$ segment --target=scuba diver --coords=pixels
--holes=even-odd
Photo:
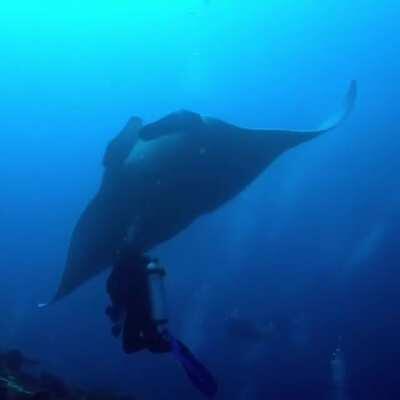
[[[158,261],[147,256],[135,250],[130,244],[129,240],[126,240],[123,245],[116,253],[113,269],[107,281],[107,290],[112,304],[106,308],[106,313],[113,323],[112,334],[116,337],[121,337],[124,351],[129,354],[143,350],[147,350],[153,353],[171,353],[183,367],[192,384],[206,396],[212,399],[216,394],[218,389],[216,381],[207,369],[201,364],[184,344],[172,336],[168,329],[168,319],[166,314],[164,282],[165,271]]]
[[[158,330],[159,325],[166,324],[167,320],[164,318],[158,322],[153,321],[151,317],[150,290],[147,282],[149,270],[147,269],[148,265],[156,265],[157,261],[152,259],[133,250],[128,246],[117,252],[115,265],[107,281],[107,291],[110,297],[112,304],[106,308],[106,313],[114,324],[112,330],[113,335],[117,337],[122,334],[123,349],[127,354],[147,349],[155,353],[162,353],[170,351],[170,344],[163,336],[163,332]],[[154,271],[155,274],[166,274],[161,268]]]

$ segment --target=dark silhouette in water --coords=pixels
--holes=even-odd
[[[149,299],[149,291],[147,281],[147,266],[151,259],[126,246],[117,255],[115,264],[107,281],[107,291],[110,297],[112,304],[108,307],[106,311],[114,324],[113,331],[114,336],[119,336],[122,331],[123,350],[127,353],[132,353],[145,349],[159,353],[170,351],[170,345],[158,332],[156,327],[151,319]]]
[[[108,147],[104,161],[106,167],[102,184],[99,192],[81,216],[73,233],[67,258],[65,271],[53,302],[66,296],[86,281],[112,265],[114,253],[130,228],[134,231],[133,245],[136,251],[144,252],[173,237],[186,228],[197,218],[204,214],[215,210],[233,198],[245,188],[285,151],[318,136],[329,129],[333,129],[345,119],[353,108],[357,86],[353,83],[343,105],[335,115],[319,129],[307,132],[243,129],[216,119],[208,118],[186,111],[173,114],[141,129],[139,120],[135,119]]]
[[[114,324],[113,333],[116,337],[122,333],[123,348],[126,353],[131,353],[146,349],[154,353],[170,353],[181,364],[192,384],[200,391],[209,398],[214,398],[218,390],[218,385],[214,377],[208,370],[181,341],[177,340],[170,332],[168,328],[168,318],[165,312],[165,302],[164,291],[162,282],[165,275],[164,269],[158,264],[157,260],[153,260],[137,252],[131,245],[131,241],[126,241],[122,249],[118,251],[115,264],[107,283],[107,290],[110,296],[112,304],[105,310]]]

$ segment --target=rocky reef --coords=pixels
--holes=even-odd
[[[0,354],[0,400],[137,400],[136,397],[102,392],[92,392],[89,390],[76,387],[69,385],[61,378],[46,371],[40,369],[38,361],[27,358],[23,353],[18,350],[10,350]],[[35,372],[30,372],[35,369]]]

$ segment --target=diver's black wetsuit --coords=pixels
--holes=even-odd
[[[131,353],[146,349],[152,352],[166,352],[170,351],[170,345],[159,333],[151,318],[149,292],[147,278],[147,265],[152,259],[127,247],[119,251],[117,255],[114,267],[107,281],[107,290],[112,303],[107,309],[107,313],[114,323],[113,334],[117,337],[122,332],[123,349],[127,353]]]

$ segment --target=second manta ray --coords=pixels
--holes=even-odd
[[[88,280],[112,265],[114,253],[129,231],[133,245],[138,252],[146,252],[162,242],[171,239],[202,215],[217,209],[242,191],[284,152],[337,126],[348,116],[354,105],[357,85],[353,82],[341,107],[324,125],[315,131],[302,132],[244,129],[213,118],[207,118],[193,112],[185,111],[174,113],[154,123],[143,126],[139,118],[132,118],[118,136],[108,145],[103,162],[105,170],[100,190],[81,216],[73,232],[63,276],[53,302],[64,297]]]

